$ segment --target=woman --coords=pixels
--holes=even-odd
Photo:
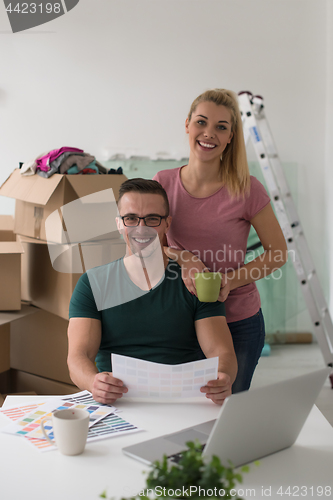
[[[228,325],[232,335],[238,362],[238,374],[233,386],[233,393],[248,389],[264,343],[264,323],[260,307],[260,298],[255,281],[268,275],[283,265],[287,259],[287,248],[283,234],[270,204],[270,200],[262,184],[254,177],[249,175],[241,118],[236,94],[228,90],[214,89],[205,92],[196,98],[192,105],[185,123],[185,128],[189,138],[190,152],[188,164],[183,167],[159,172],[154,178],[161,183],[168,195],[173,222],[168,233],[168,245],[165,249],[168,256],[178,261],[183,269],[184,282],[191,293],[195,293],[194,272],[206,269],[222,272],[222,284],[219,300],[225,301]],[[263,254],[244,266],[247,241],[251,225],[256,231],[264,249]]]

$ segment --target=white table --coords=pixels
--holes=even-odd
[[[106,489],[109,497],[128,497],[140,491],[145,486],[145,477],[141,472],[148,469],[143,464],[123,455],[121,449],[126,446],[189,426],[216,418],[219,411],[219,407],[204,399],[202,403],[180,404],[159,404],[137,403],[121,401],[117,405],[122,411],[122,416],[146,431],[86,444],[85,453],[75,457],[66,457],[55,451],[40,453],[22,438],[0,433],[0,495],[2,500],[97,500],[101,492]],[[298,493],[298,498],[333,498],[333,429],[316,407],[314,407],[295,445],[291,448],[262,459],[258,468],[251,464],[250,474],[244,474],[244,484],[238,487],[245,489],[243,497],[259,499],[267,497],[271,486],[271,499],[283,499],[297,496],[295,486],[308,486],[307,496]],[[8,396],[2,408],[19,405],[46,398],[33,396]],[[332,488],[330,497],[316,494],[316,486],[328,486]],[[291,485],[291,495],[277,495],[278,487],[283,485],[283,492]],[[10,421],[0,414],[0,428]],[[266,495],[262,494],[263,487]]]

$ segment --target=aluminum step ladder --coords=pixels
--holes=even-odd
[[[240,92],[238,96],[244,131],[245,145],[250,139],[256,154],[279,222],[286,240],[288,248],[288,254],[292,256],[293,263],[313,325],[314,331],[325,362],[329,367],[333,367],[333,324],[311,256],[298,213],[289,189],[281,162],[279,158],[265,114],[262,96],[255,96],[250,92]],[[333,374],[330,377],[333,388]]]

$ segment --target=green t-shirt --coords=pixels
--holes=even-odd
[[[150,291],[144,292],[131,281],[124,266],[123,258],[109,264],[91,270],[81,276],[72,295],[69,310],[69,317],[94,318],[101,321],[102,329],[102,338],[96,361],[99,371],[111,371],[111,353],[114,353],[166,364],[177,364],[202,359],[203,355],[197,340],[194,321],[213,316],[225,316],[225,308],[222,302],[203,303],[188,291],[183,282],[179,265],[170,259],[165,271],[164,278]],[[102,296],[108,295],[108,301],[103,300]],[[120,296],[124,303],[119,303]],[[96,284],[99,280],[98,292]]]

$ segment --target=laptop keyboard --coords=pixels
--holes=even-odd
[[[179,462],[182,457],[184,453],[184,451],[174,454],[167,457],[170,461],[175,463],[179,463]],[[202,444],[201,447],[201,451],[203,451],[205,444]]]

